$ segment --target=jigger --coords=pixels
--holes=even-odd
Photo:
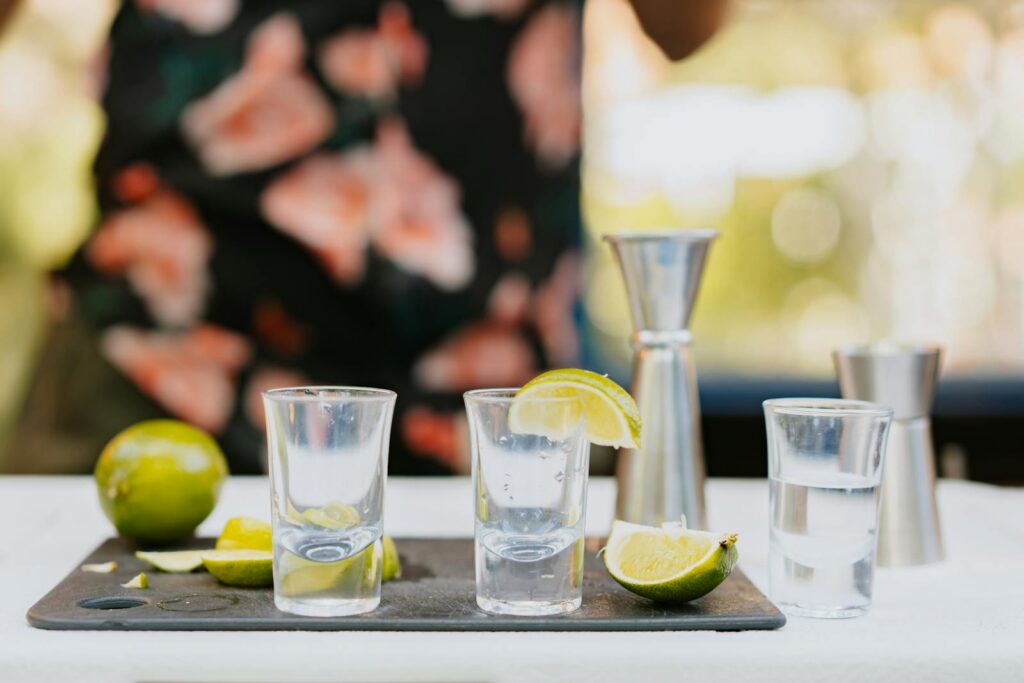
[[[929,414],[941,359],[941,348],[934,346],[908,346],[880,343],[871,345],[843,347],[833,352],[833,359],[843,397],[881,403],[894,409],[885,458],[885,466],[882,482],[877,561],[880,566],[904,566],[934,563],[944,559],[935,494],[935,468]]]
[[[684,514],[691,529],[706,529],[704,501],[704,467],[696,373],[692,356],[689,320],[702,277],[705,259],[710,243],[719,233],[711,229],[619,233],[605,236],[616,254],[626,288],[632,316],[634,360],[631,390],[640,410],[642,425],[639,448],[620,451],[617,469],[616,518],[630,522],[651,525],[678,520]]]

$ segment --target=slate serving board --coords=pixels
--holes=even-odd
[[[161,574],[133,556],[135,545],[123,539],[108,539],[82,563],[119,562],[116,574],[85,573],[78,567],[28,611],[27,620],[36,628],[66,630],[307,630],[330,631],[359,630],[388,631],[627,631],[779,629],[786,619],[738,569],[712,593],[688,605],[667,608],[631,594],[614,583],[595,554],[601,543],[588,538],[582,608],[569,615],[546,617],[523,617],[488,615],[477,608],[474,596],[473,543],[468,539],[397,539],[404,577],[383,585],[381,607],[370,613],[351,617],[319,618],[296,616],[276,610],[270,589],[226,588],[204,571],[188,574]],[[147,590],[124,589],[119,586],[144,569],[151,580]],[[214,539],[196,539],[190,547],[212,548]]]

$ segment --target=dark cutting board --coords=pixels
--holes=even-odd
[[[271,589],[234,588],[221,585],[208,573],[174,574],[159,573],[132,555],[136,546],[122,539],[109,539],[82,562],[118,561],[118,571],[111,574],[87,573],[77,568],[27,612],[29,624],[42,629],[127,630],[284,630],[465,631],[625,631],[777,629],[787,620],[737,568],[721,586],[700,600],[680,607],[665,607],[630,594],[612,581],[596,554],[599,542],[589,541],[586,557],[582,608],[569,615],[548,617],[491,616],[477,609],[474,596],[473,543],[468,539],[397,539],[404,577],[383,585],[381,607],[368,614],[335,618],[302,617],[280,612],[274,607]],[[125,589],[119,586],[144,569],[151,580],[147,590]],[[198,539],[191,547],[212,547],[213,539]]]

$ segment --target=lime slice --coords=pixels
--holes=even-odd
[[[356,558],[347,558],[338,562],[320,563],[305,559],[287,551],[283,551],[278,567],[281,595],[288,597],[309,597],[317,594],[326,593],[336,588]]]
[[[118,565],[116,561],[109,561],[104,563],[82,564],[81,569],[82,571],[94,573],[106,573],[108,574],[117,571]]]
[[[509,426],[514,432],[539,434],[554,440],[564,439],[574,432],[581,417],[585,420],[584,429],[587,439],[594,444],[618,447],[637,448],[639,442],[641,425],[638,407],[627,391],[605,376],[581,369],[559,369],[541,374],[522,387],[517,394],[509,415]],[[542,399],[574,397],[579,400],[581,414],[576,414],[557,403],[546,402]]]
[[[235,517],[228,520],[216,543],[216,548],[225,550],[234,549],[249,549],[270,551],[272,547],[272,529],[270,524],[261,520],[247,517]]]
[[[160,571],[171,573],[189,573],[202,566],[202,554],[206,551],[196,550],[178,551],[158,552],[136,551],[135,557],[148,563]]]
[[[389,536],[385,534],[383,540],[382,581],[388,581],[401,577],[401,566],[398,551],[393,539]]]
[[[244,549],[206,551],[202,553],[203,564],[210,573],[221,582],[229,586],[258,587],[273,585],[272,553],[268,551]]]
[[[306,523],[323,528],[334,530],[349,528],[357,525],[361,517],[354,507],[340,502],[331,502],[319,508],[309,508],[303,511],[301,516]]]
[[[277,567],[277,578],[281,595],[294,598],[305,597],[359,594],[376,581],[376,570],[382,560],[378,545],[374,543],[355,555],[332,562],[317,562],[300,557],[288,551],[283,551]]]
[[[147,576],[144,572],[138,574],[126,583],[120,585],[125,588],[142,589],[147,589],[149,585]]]
[[[614,521],[604,555],[604,562],[612,578],[629,591],[656,601],[670,603],[684,603],[702,597],[718,586],[731,572],[738,558],[736,534],[686,530],[682,525],[666,525],[660,528]]]

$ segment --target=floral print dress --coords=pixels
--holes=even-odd
[[[574,3],[531,0],[302,0],[286,3],[249,0],[127,0],[112,28],[106,95],[108,131],[95,165],[102,209],[100,225],[66,272],[81,309],[96,330],[103,357],[164,413],[196,424],[220,437],[236,472],[259,470],[263,423],[260,390],[310,383],[384,386],[399,392],[390,471],[438,473],[466,468],[461,392],[482,386],[515,386],[546,367],[574,364],[578,348],[573,318],[578,266],[579,8]]]

